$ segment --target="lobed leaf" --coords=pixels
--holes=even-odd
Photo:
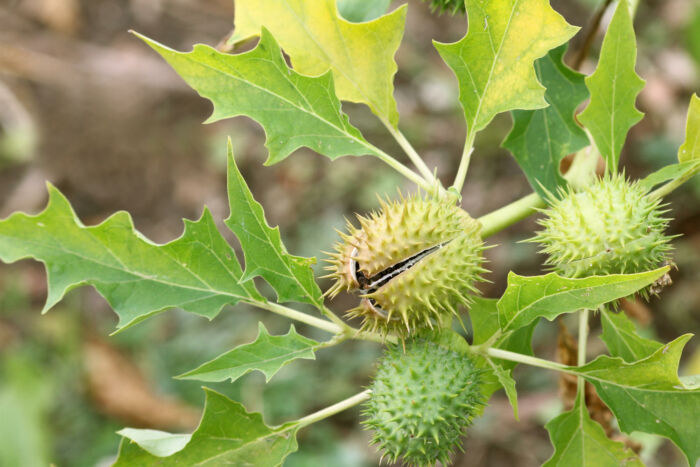
[[[637,455],[622,443],[613,441],[607,437],[602,427],[595,421],[591,419],[585,405],[579,397],[571,410],[560,415],[548,422],[546,426],[555,451],[551,458],[542,467],[618,467],[622,465],[632,467],[643,467],[643,464]]]
[[[700,407],[700,388],[690,389],[685,386],[678,377],[677,370],[683,348],[692,335],[686,334],[659,349],[647,358],[631,363],[624,362],[621,358],[613,358],[606,356],[600,356],[585,366],[571,369],[594,385],[599,396],[611,410],[617,418],[621,431],[628,433],[636,431],[660,435],[670,439],[684,452],[692,467],[700,457]]]
[[[246,268],[241,280],[245,282],[259,276],[266,280],[274,289],[280,302],[291,301],[310,303],[319,308],[323,306],[322,292],[316,283],[311,265],[315,262],[315,258],[307,258],[290,255],[283,244],[278,227],[272,228],[266,222],[262,206],[254,198],[234,160],[230,139],[228,145],[228,195],[231,214],[225,221],[226,225],[235,233],[240,242],[244,253]]]
[[[700,99],[697,94],[692,94],[690,102],[686,126],[685,140],[679,149],[678,156],[679,162],[694,161],[700,160]]]
[[[584,75],[569,68],[563,63],[563,57],[568,45],[563,45],[550,51],[546,56],[535,61],[534,66],[538,80],[546,87],[544,98],[549,106],[535,110],[512,110],[513,127],[501,145],[511,152],[533,188],[544,199],[549,199],[550,194],[557,195],[559,187],[563,187],[567,184],[560,172],[560,164],[564,157],[589,145],[588,137],[575,120],[574,115],[576,109],[588,96],[588,91],[584,83]]]
[[[664,345],[661,343],[639,336],[633,322],[626,316],[624,312],[617,313],[602,309],[601,313],[602,333],[601,337],[605,344],[611,356],[615,357],[619,357],[628,362],[632,362],[646,358]]]
[[[434,42],[434,46],[457,77],[460,91],[460,102],[463,108],[467,124],[467,142],[472,142],[476,132],[486,127],[496,114],[515,109],[538,109],[548,105],[544,98],[545,88],[538,82],[533,64],[536,59],[545,55],[549,50],[567,42],[579,29],[570,25],[555,11],[551,8],[547,0],[466,0],[466,8],[468,15],[468,32],[460,41],[450,44]]]
[[[236,303],[241,300],[264,300],[256,290],[252,282],[242,283],[242,272],[234,251],[217,230],[210,212],[206,209],[198,221],[185,221],[185,231],[181,237],[167,244],[159,245],[152,243],[135,230],[130,216],[124,212],[116,213],[99,225],[86,227],[80,222],[66,198],[55,187],[48,185],[49,201],[45,210],[36,216],[17,213],[0,222],[0,261],[11,262],[26,258],[33,258],[44,263],[47,271],[48,295],[43,312],[49,311],[71,289],[84,285],[92,285],[109,303],[119,317],[118,328],[122,329],[166,309],[177,307],[210,318],[215,317],[224,305]]]
[[[136,34],[164,58],[185,81],[202,96],[210,100],[214,106],[214,111],[207,121],[211,122],[240,115],[248,116],[261,124],[267,135],[266,147],[270,151],[266,164],[274,164],[283,160],[298,148],[307,147],[332,159],[346,155],[366,155],[374,152],[357,129],[350,124],[347,117],[341,110],[341,103],[335,95],[333,79],[329,72],[316,77],[303,76],[287,67],[278,44],[267,30],[263,30],[260,41],[256,48],[248,52],[236,55],[224,54],[208,46],[199,44],[190,52],[178,52],[140,35]]]
[[[216,382],[228,379],[232,382],[244,375],[254,370],[261,371],[265,376],[267,382],[284,366],[296,359],[315,359],[314,349],[319,343],[298,334],[292,324],[287,335],[277,336],[271,336],[261,321],[259,327],[259,334],[254,342],[247,344],[241,345],[178,377],[182,379],[192,379],[209,382]]]
[[[669,270],[668,266],[651,271],[634,274],[617,274],[574,279],[560,277],[555,272],[540,276],[525,277],[509,272],[507,290],[498,302],[499,324],[503,331],[515,330],[527,325],[539,317],[543,317],[551,321],[560,314],[573,312],[583,308],[594,309],[613,300],[625,297],[651,284]]]
[[[372,21],[361,23],[352,23],[339,16],[335,0],[236,0],[235,27],[230,43],[236,43],[261,34],[261,29],[268,29],[277,39],[290,58],[295,70],[305,75],[318,75],[331,70],[335,84],[335,91],[339,99],[366,104],[379,118],[396,128],[399,118],[393,93],[393,78],[397,70],[394,56],[402,39],[405,21],[406,9],[405,5],[386,15]],[[384,3],[373,0],[365,3]]]
[[[632,19],[627,1],[620,1],[604,38],[598,65],[594,73],[585,80],[591,96],[590,102],[586,108],[579,116],[579,120],[590,132],[598,149],[606,162],[608,171],[612,173],[617,171],[620,153],[629,129],[642,119],[643,114],[635,108],[636,97],[644,86],[644,81],[635,73],[636,51],[636,42]]]
[[[156,466],[196,465],[201,466],[244,465],[264,467],[279,466],[289,454],[297,451],[296,429],[292,428],[284,431],[268,427],[263,421],[261,415],[256,413],[248,413],[242,405],[208,388],[204,388],[206,395],[204,412],[199,426],[191,435],[173,434],[151,430],[126,429],[119,432],[123,437],[115,467],[124,466]]]

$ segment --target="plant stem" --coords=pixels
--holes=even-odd
[[[538,194],[534,192],[526,196],[497,210],[483,216],[477,219],[482,225],[482,238],[485,238],[496,233],[536,212],[536,209],[541,208],[545,206],[545,202]]]
[[[573,374],[576,373],[568,367],[559,363],[535,357],[496,348],[489,348],[486,350],[486,354],[492,357],[516,362],[547,369]]]
[[[368,389],[353,396],[302,418],[284,428],[281,432],[287,431],[294,428],[301,428],[322,420],[363,402],[369,399],[371,392],[372,391]]]
[[[459,167],[452,187],[454,187],[459,194],[463,187],[466,177],[472,153],[474,149],[473,145],[475,136],[474,132],[469,132],[466,139]]]
[[[424,178],[429,184],[433,185],[437,182],[433,174],[420,156],[410,143],[405,137],[402,132],[386,121],[382,120],[382,122],[393,137],[402,148]]]
[[[577,361],[577,365],[580,367],[586,364],[586,349],[588,334],[588,309],[583,309],[579,311],[579,319]],[[582,400],[585,406],[585,381],[583,377],[579,375],[577,379],[578,395],[583,398]]]
[[[653,199],[658,199],[663,197],[669,194],[677,188],[696,175],[700,170],[700,162],[693,171],[692,170],[682,176],[663,185],[652,192],[648,196]]]
[[[346,329],[337,324],[327,320],[318,318],[298,311],[276,303],[269,302],[249,301],[245,301],[247,304],[270,311],[294,320],[298,321],[334,334],[342,334],[346,332]]]
[[[385,152],[370,143],[363,141],[357,141],[362,144],[374,155],[394,169],[409,180],[413,182],[430,194],[434,189],[434,187],[419,175]]]

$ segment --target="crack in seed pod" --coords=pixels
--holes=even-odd
[[[331,264],[326,268],[335,282],[325,294],[333,298],[342,290],[357,292],[362,299],[359,306],[349,311],[348,316],[363,318],[363,329],[406,336],[417,329],[447,326],[451,316],[457,315],[458,304],[469,305],[471,295],[478,292],[473,285],[486,270],[481,266],[483,245],[480,235],[480,224],[458,207],[454,198],[441,200],[417,195],[394,201],[380,199],[381,211],[358,217],[361,228],[356,228],[348,221],[348,233],[338,232],[342,240],[326,261]]]

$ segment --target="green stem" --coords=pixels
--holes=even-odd
[[[409,158],[416,167],[426,182],[434,186],[437,182],[433,174],[420,156],[403,134],[398,128],[394,128],[391,124],[383,120],[382,122],[390,133],[405,152]]]
[[[298,420],[294,423],[284,427],[280,432],[288,431],[291,429],[301,428],[317,422],[361,403],[369,399],[372,390],[367,389],[351,397],[332,405]]]
[[[322,305],[321,312],[329,319],[336,324],[342,328],[345,328],[349,326],[345,323],[345,322],[329,309],[324,305]]]
[[[577,374],[568,367],[559,363],[535,357],[496,348],[490,348],[486,350],[486,354],[494,358],[512,361],[533,366],[571,374]]]
[[[327,320],[318,318],[278,304],[277,303],[253,301],[244,301],[248,304],[286,317],[298,321],[334,334],[343,334],[347,332],[346,329],[337,324]]]
[[[462,155],[459,167],[452,187],[459,193],[460,193],[463,187],[466,177],[472,153],[474,149],[473,143],[474,143],[475,134],[471,133],[468,133]]]
[[[577,365],[580,367],[586,364],[586,349],[588,334],[588,309],[583,309],[579,311],[579,320],[577,361]],[[577,379],[578,395],[583,398],[582,400],[585,406],[585,381],[583,377],[579,375]]]
[[[652,192],[648,196],[653,199],[659,199],[669,194],[677,188],[696,175],[700,170],[700,164],[698,164],[695,170],[692,170],[682,176],[663,185]]]
[[[520,199],[481,217],[477,220],[482,223],[482,239],[496,233],[536,212],[537,209],[545,207],[545,201],[536,193],[532,193]],[[584,186],[589,183],[595,172],[598,155],[594,147],[590,146],[583,149],[576,154],[568,172],[563,177],[575,188]]]
[[[433,186],[420,176],[385,152],[373,145],[369,143],[361,141],[362,144],[374,155],[394,169],[409,180],[413,182],[424,190],[429,193],[433,191]]]
[[[481,236],[485,238],[494,234],[523,219],[536,212],[537,209],[545,206],[545,202],[538,194],[534,192],[526,196],[497,210],[476,219],[481,223],[482,227]]]

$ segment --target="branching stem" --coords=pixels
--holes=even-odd
[[[428,193],[432,192],[434,189],[433,185],[428,182],[419,175],[385,152],[370,143],[361,143],[380,159],[398,172],[409,180],[416,184]]]
[[[403,134],[399,129],[395,128],[389,123],[383,120],[382,121],[389,132],[405,152],[427,183],[435,185],[437,182],[433,174],[420,156]]]

